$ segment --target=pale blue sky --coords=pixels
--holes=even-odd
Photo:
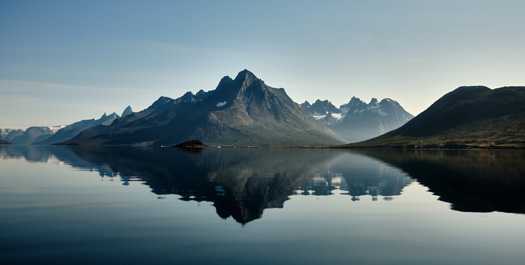
[[[367,101],[373,97],[382,98],[389,97],[400,102],[411,114],[418,114],[444,94],[461,85],[485,85],[493,88],[511,85],[525,85],[525,1],[446,1],[282,1],[51,1],[0,1],[0,128],[68,124],[78,120],[100,116],[104,112],[121,112],[129,104],[136,111],[144,109],[160,96],[177,98],[187,91],[213,90],[224,75],[234,76],[243,69],[249,69],[271,86],[285,88],[290,97],[300,104],[303,100],[328,99],[338,106],[349,101],[353,95]]]

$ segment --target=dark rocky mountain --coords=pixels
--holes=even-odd
[[[0,140],[0,145],[8,145],[12,143],[2,140]]]
[[[374,139],[353,145],[354,146],[417,147],[430,147],[434,148],[441,147],[463,148],[470,147],[504,147],[525,148],[525,87],[505,87],[492,90],[483,86],[474,86],[472,87],[460,87],[439,99],[426,110],[403,126],[395,130]]]
[[[301,106],[314,116],[317,116],[326,115],[330,113],[340,113],[342,112],[329,101],[327,100],[322,101],[318,99],[312,105],[307,101],[304,102]]]
[[[81,132],[88,128],[99,125],[107,126],[112,124],[116,119],[120,118],[115,112],[107,116],[105,112],[99,119],[84,120],[68,125],[61,129],[57,131],[54,135],[50,135],[47,139],[44,139],[39,141],[35,141],[35,144],[42,145],[54,144],[66,141],[71,139],[78,135]],[[132,109],[128,106],[124,111],[125,114],[129,107],[130,112]]]
[[[354,96],[347,104],[341,105],[339,109],[333,106],[329,100],[322,101],[318,100],[311,106],[307,100],[302,106],[317,119],[335,133],[344,139],[349,142],[357,142],[375,137],[397,128],[398,128],[414,117],[402,108],[398,102],[390,99],[384,99],[380,102],[374,98],[368,104]]]
[[[86,130],[73,139],[63,144],[100,145],[170,145],[194,139],[198,139],[209,145],[326,145],[342,143],[333,133],[316,120],[297,104],[291,100],[283,89],[270,87],[248,70],[244,70],[239,73],[234,80],[227,76],[221,79],[216,89],[208,92],[200,91],[195,95],[189,92],[177,99],[161,97],[148,108],[140,112],[133,113],[117,120],[109,126],[97,126]]]

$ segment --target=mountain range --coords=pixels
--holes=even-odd
[[[129,106],[123,111],[122,117],[115,113],[104,115],[99,119],[83,120],[66,126],[42,127],[35,126],[27,129],[0,129],[0,141],[20,145],[34,144],[103,145],[172,145],[192,140],[201,140],[205,145],[220,146],[310,146],[319,145],[324,146],[354,143],[342,147],[381,147],[446,148],[525,148],[525,87],[505,87],[492,90],[483,86],[460,87],[442,97],[415,118],[397,102],[388,98],[379,101],[374,98],[368,103],[354,97],[347,103],[336,108],[329,100],[317,100],[312,104],[305,102],[299,105],[290,98],[283,89],[270,87],[248,70],[243,70],[233,79],[227,76],[222,78],[215,90],[206,92],[201,90],[195,94],[189,92],[176,99],[161,97],[145,110],[134,113]]]
[[[525,148],[525,87],[505,87],[494,89],[482,86],[471,86],[469,87],[460,87],[442,97],[420,114],[400,128],[370,140],[350,145],[352,147],[381,147],[444,148],[470,148],[474,147],[491,148]]]
[[[29,145],[33,144],[40,145],[46,145],[60,143],[71,139],[84,130],[93,126],[102,125],[106,126],[111,124],[115,120],[121,117],[115,113],[108,115],[105,112],[99,119],[81,120],[83,121],[76,122],[66,126],[33,126],[26,129],[0,129],[0,140],[18,145]],[[128,115],[132,113],[132,109],[129,105],[123,112],[122,116]]]
[[[43,141],[37,142],[34,144],[44,145],[60,143],[69,140],[73,138],[86,129],[99,125],[103,126],[107,126],[112,124],[115,120],[121,117],[117,114],[113,112],[113,113],[107,116],[105,112],[99,119],[92,119],[79,121],[64,127],[58,131],[53,135],[47,139]],[[122,117],[129,115],[133,113],[131,107],[129,106],[122,112]]]
[[[384,99],[379,102],[375,97],[368,104],[356,97],[352,97],[348,103],[342,105],[338,108],[333,105],[330,101],[326,100],[322,101],[318,100],[311,104],[307,101],[300,105],[304,108],[312,115],[336,134],[344,139],[348,142],[357,142],[372,138],[398,128],[413,118],[413,115],[404,110],[398,102],[388,98]]]
[[[25,145],[32,144],[38,141],[42,141],[52,136],[57,131],[63,127],[61,126],[33,126],[26,129],[0,129],[0,140],[6,141],[14,144],[21,145]]]
[[[233,79],[227,76],[221,79],[215,90],[206,92],[202,90],[195,94],[188,92],[181,97],[176,99],[161,97],[149,107],[144,110],[116,120],[110,126],[96,126],[83,131],[79,135],[63,144],[88,145],[170,145],[194,139],[198,139],[208,145],[327,145],[342,144],[343,140],[332,132],[291,99],[282,88],[274,88],[267,85],[248,70],[243,70]]]

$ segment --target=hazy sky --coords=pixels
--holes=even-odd
[[[300,103],[306,100],[329,99],[338,107],[355,96],[368,102],[373,97],[395,99],[412,114],[418,114],[444,94],[462,85],[485,85],[493,88],[512,85],[525,85],[525,1],[442,0],[388,1],[365,0],[361,1],[141,1],[51,1],[0,0],[0,128],[66,124],[112,112],[120,114],[128,104],[136,111],[149,107],[160,95],[177,98],[187,91],[213,90],[224,75],[234,76],[246,67],[272,87],[283,87],[293,100]]]

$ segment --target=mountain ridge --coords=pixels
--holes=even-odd
[[[189,92],[176,99],[161,97],[145,110],[131,114],[118,120],[105,128],[98,126],[86,130],[65,144],[72,144],[135,145],[170,145],[194,139],[198,139],[208,145],[313,145],[339,144],[343,142],[333,133],[317,121],[290,98],[282,88],[275,88],[268,86],[251,72],[246,69],[238,73],[235,79],[226,76],[221,79],[215,90],[205,92],[201,90],[196,94]]]
[[[318,99],[313,105],[306,101],[301,106],[333,132],[349,142],[356,142],[372,138],[398,128],[414,117],[413,115],[407,112],[397,101],[387,98],[378,101],[377,98],[372,98],[369,104],[354,96],[348,103],[342,105],[338,108],[333,105],[330,101],[326,100],[322,101]]]
[[[36,141],[32,144],[39,145],[45,145],[54,144],[62,142],[69,140],[73,138],[86,129],[95,126],[100,125],[107,126],[111,124],[116,120],[120,118],[120,116],[114,112],[109,115],[105,113],[98,119],[94,119],[82,120],[65,126],[49,137],[40,141]],[[125,113],[128,109],[132,110],[129,106],[124,110]]]

